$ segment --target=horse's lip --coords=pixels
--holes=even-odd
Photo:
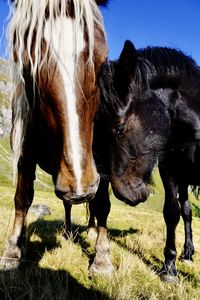
[[[90,201],[94,198],[94,194],[93,196],[89,196],[85,197],[82,198],[77,200],[76,198],[75,200],[73,199],[65,200],[65,199],[62,201],[67,202],[72,205],[80,204],[89,202]]]
[[[85,203],[90,201],[94,198],[95,194],[86,194],[79,197],[79,196],[74,197],[70,197],[63,194],[60,194],[56,193],[57,197],[66,203],[68,203],[72,205],[80,204]]]
[[[119,199],[124,202],[130,206],[135,207],[133,206],[137,206],[137,205],[146,201],[146,198],[145,200],[141,199],[137,199],[133,201],[132,200],[124,199],[123,200]]]
[[[115,197],[119,200],[123,202],[128,205],[133,207],[139,205],[137,204],[142,203],[146,201],[146,199],[140,199],[136,198],[135,200],[131,200],[124,197],[120,194],[118,192],[114,191]]]

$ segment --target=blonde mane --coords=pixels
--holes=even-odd
[[[94,42],[94,33],[95,27],[99,28],[105,36],[104,27],[101,13],[95,1],[93,0],[15,0],[11,6],[11,18],[8,31],[9,45],[9,50],[13,64],[13,68],[12,72],[13,78],[13,96],[15,117],[13,121],[12,139],[13,161],[14,174],[16,173],[18,160],[21,154],[21,150],[27,124],[28,117],[30,110],[25,90],[25,83],[23,75],[23,71],[24,65],[29,64],[32,78],[35,81],[44,63],[48,63],[52,47],[51,43],[46,43],[45,48],[45,54],[42,46],[44,39],[44,30],[46,22],[50,23],[50,28],[54,28],[57,18],[64,21],[69,14],[69,8],[73,5],[73,14],[74,52],[73,54],[76,61],[78,53],[77,45],[80,37],[78,36],[79,28],[87,34],[88,50],[88,59],[87,63],[93,67]],[[68,34],[61,29],[60,35]],[[17,87],[20,93],[16,92]],[[52,40],[50,36],[50,41]]]

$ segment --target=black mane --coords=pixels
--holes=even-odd
[[[132,74],[126,77],[130,79],[127,89],[131,90],[135,95],[135,97],[139,97],[144,91],[162,88],[166,88],[179,89],[180,86],[187,91],[187,84],[194,85],[194,90],[200,90],[200,68],[192,58],[184,54],[182,51],[171,48],[163,47],[148,47],[143,49],[135,50],[133,60],[135,57],[135,70],[132,70]],[[117,91],[119,85],[123,89],[119,79],[115,82],[116,73],[123,74],[127,69],[120,71],[121,65],[119,64],[120,58],[119,60],[113,61],[106,61],[103,66],[100,77],[100,86],[102,98],[98,114],[105,113],[111,120],[119,110],[125,106]],[[127,59],[129,64],[133,63],[129,57]],[[126,71],[130,73],[130,70]]]
[[[191,74],[191,75],[197,72],[199,72],[199,68],[196,63],[191,57],[186,55],[180,50],[164,47],[148,47],[146,48],[140,49],[137,51],[139,60],[140,59],[145,60],[147,64],[149,63],[160,73],[168,73],[168,72],[173,70],[180,73],[186,72],[187,74]]]
[[[116,115],[120,108],[123,108],[123,105],[119,99],[116,90],[114,83],[114,78],[117,61],[111,61],[107,60],[102,66],[101,71],[99,82],[101,93],[101,99],[99,109],[96,118],[98,119],[101,114],[103,114],[112,119],[113,115]]]

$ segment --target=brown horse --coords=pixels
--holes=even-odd
[[[33,183],[35,178],[35,170],[37,164],[52,176],[55,187],[55,193],[65,203],[76,204],[89,201],[95,195],[99,182],[99,178],[93,158],[92,151],[93,129],[93,119],[99,103],[99,89],[97,85],[97,80],[100,68],[107,56],[107,48],[102,16],[97,5],[106,4],[107,0],[48,0],[44,1],[36,0],[14,0],[12,6],[12,15],[9,29],[10,47],[13,64],[13,76],[14,82],[11,144],[14,156],[14,168],[18,173],[17,185],[15,197],[15,218],[13,230],[3,260],[5,267],[17,267],[24,256],[26,215],[33,199],[34,191]]]

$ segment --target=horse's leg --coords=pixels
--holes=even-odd
[[[20,159],[18,165],[18,175],[17,186],[14,200],[15,204],[15,217],[13,229],[5,252],[2,261],[2,263],[6,269],[17,268],[22,260],[24,256],[25,251],[26,225],[26,217],[28,210],[31,205],[33,198],[34,194],[33,183],[35,179],[35,170],[36,166],[30,159],[23,156]]]
[[[178,187],[171,176],[169,176],[166,170],[166,166],[161,168],[160,169],[160,173],[163,183],[165,191],[165,197],[164,212],[163,210],[165,223],[166,223],[167,231],[166,245],[164,250],[165,262],[160,274],[162,279],[165,281],[175,281],[175,276],[177,276],[176,266],[175,265],[176,258],[177,252],[176,254],[175,239],[175,231],[180,218],[180,209],[177,197]]]
[[[181,214],[184,222],[185,236],[185,241],[183,255],[182,253],[181,259],[185,261],[192,261],[192,256],[194,253],[194,248],[192,236],[192,225],[191,227],[192,221],[192,211],[190,205],[190,203],[188,197],[188,186],[184,185],[180,185],[179,188],[179,200],[181,207]]]
[[[64,200],[63,203],[65,210],[65,221],[62,235],[64,236],[62,237],[68,238],[70,238],[68,237],[72,234],[71,221],[71,211],[72,205],[67,203]]]
[[[110,245],[109,240],[107,236],[107,228],[106,226],[107,222],[107,218],[109,214],[110,210],[110,201],[109,197],[108,188],[109,182],[101,180],[99,187],[99,188],[95,197],[92,201],[93,201],[94,208],[94,212],[97,219],[97,232],[98,234],[96,243],[95,248],[96,252],[94,260],[90,268],[90,273],[98,273],[107,274],[111,273],[114,269],[109,255],[110,253]]]
[[[95,200],[94,202],[93,200],[89,202],[89,214],[88,231],[88,238],[91,240],[93,240],[97,238],[97,230],[95,222]]]

